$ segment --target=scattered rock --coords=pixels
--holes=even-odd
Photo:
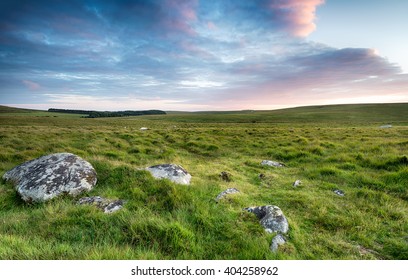
[[[223,181],[230,182],[231,180],[232,175],[228,172],[224,171],[222,171],[219,176],[220,176],[220,177]]]
[[[273,238],[271,243],[270,250],[273,252],[277,252],[278,248],[280,245],[284,245],[286,242],[286,240],[283,235],[279,234]]]
[[[149,130],[149,128],[145,127],[141,127],[140,130],[143,131]]]
[[[272,205],[265,205],[267,206],[251,207],[243,209],[254,214],[259,218],[261,224],[265,229],[269,233],[275,232],[286,233],[289,228],[288,221],[279,207]]]
[[[364,247],[360,245],[357,245],[357,248],[361,256],[367,255],[369,254],[377,256],[378,254],[379,253],[375,251]]]
[[[261,163],[261,165],[265,165],[277,167],[283,167],[286,166],[282,163],[274,161],[268,160],[263,160]]]
[[[340,196],[344,196],[345,195],[344,191],[337,189],[333,191],[335,192],[334,193]]]
[[[103,198],[99,196],[95,196],[91,197],[85,197],[81,198],[77,203],[81,205],[85,204],[94,205],[104,211],[104,213],[112,213],[117,211],[124,207],[123,206],[125,202],[124,200],[109,200],[105,198]]]
[[[191,176],[185,169],[178,165],[172,164],[160,164],[162,165],[157,165],[146,168],[146,170],[150,172],[152,176],[158,179],[168,179],[171,181],[179,184],[188,185],[190,184]]]
[[[393,126],[389,124],[385,125],[381,125],[380,128],[392,128]]]
[[[293,187],[297,187],[301,185],[303,183],[299,180],[297,180],[293,183]]]
[[[75,155],[70,153],[58,153],[41,157],[24,163],[3,174],[3,179],[13,182],[17,191],[25,202],[42,202],[56,197],[63,194],[67,194],[75,196],[85,191],[91,190],[97,182],[96,172],[90,163]]]
[[[239,190],[235,188],[229,188],[219,194],[218,195],[215,200],[218,202],[218,201],[224,197],[229,194],[238,193],[239,193]]]

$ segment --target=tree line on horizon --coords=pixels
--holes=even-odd
[[[166,114],[166,112],[159,110],[152,110],[134,111],[130,110],[122,111],[100,111],[84,110],[66,109],[62,109],[50,108],[47,112],[62,113],[76,114],[89,115],[84,117],[87,118],[94,118],[115,117],[126,117],[131,116],[152,115],[161,115]]]

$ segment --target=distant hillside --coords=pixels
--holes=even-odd
[[[166,112],[158,110],[138,111],[100,112],[96,111],[74,110],[50,109],[50,112],[45,111],[14,108],[0,105],[0,114],[9,114],[23,116],[27,114],[44,115],[51,115],[58,114],[58,116],[87,117],[107,117],[130,116],[134,113],[134,115],[143,115],[151,120],[166,118],[166,120],[187,123],[294,123],[298,124],[307,123],[341,123],[345,124],[358,123],[379,123],[402,124],[408,125],[408,103],[389,103],[385,104],[363,104],[308,106],[284,109],[259,111],[255,110],[231,111],[185,112]]]
[[[336,105],[310,106],[275,110],[266,111],[246,110],[242,111],[204,112],[184,113],[172,112],[167,118],[174,121],[183,122],[199,122],[206,123],[210,122],[217,123],[302,123],[319,123],[323,122],[350,123],[404,123],[408,124],[408,103],[390,103],[388,104],[368,104]]]
[[[5,113],[27,113],[38,112],[38,110],[26,109],[17,108],[11,107],[0,105],[0,114]]]

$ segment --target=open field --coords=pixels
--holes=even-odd
[[[95,195],[128,200],[123,210],[108,215],[93,207],[76,205],[77,198],[64,197],[41,204],[27,205],[20,199],[10,183],[0,182],[0,259],[408,259],[408,104],[380,104],[376,105],[348,105],[307,107],[272,111],[260,111],[189,113],[171,113],[167,115],[101,119],[87,119],[74,115],[12,109],[0,106],[0,175],[23,162],[49,153],[72,152],[92,163],[98,174],[98,183],[91,192],[82,196]],[[286,244],[273,254],[268,248],[274,235],[266,233],[254,215],[243,211],[246,206],[279,205],[289,222],[290,228]],[[177,185],[165,180],[154,180],[149,173],[136,169],[162,163],[179,163],[193,175],[191,186]],[[232,195],[217,203],[213,200],[221,191],[233,187],[239,189],[241,193]],[[278,160],[286,164],[285,168],[264,167],[259,164],[264,159]],[[219,178],[220,171],[232,173],[232,182],[226,182]],[[344,191],[346,196],[339,196],[334,193],[335,188]],[[302,185],[295,188],[291,184],[296,180],[302,180]],[[148,131],[139,131],[140,127],[149,127]],[[392,128],[379,128],[390,123]],[[266,178],[258,178],[262,172]]]

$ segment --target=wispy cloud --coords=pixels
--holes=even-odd
[[[28,89],[33,90],[38,90],[42,87],[39,84],[32,81],[26,80],[22,80],[22,82]]]

